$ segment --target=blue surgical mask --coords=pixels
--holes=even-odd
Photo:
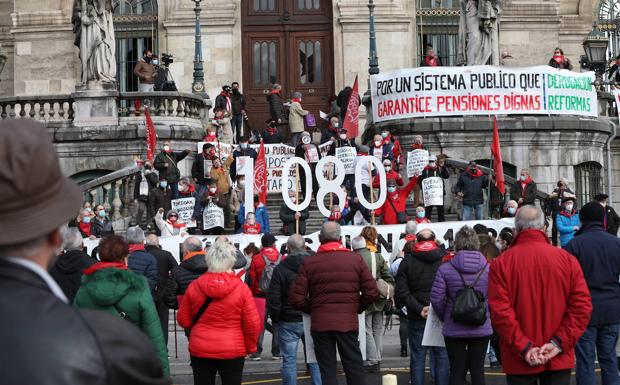
[[[392,193],[396,191],[396,187],[394,186],[388,186],[388,192]]]
[[[166,189],[168,185],[167,181],[160,181],[160,187],[164,189]]]
[[[106,213],[105,210],[99,210],[98,212],[98,216],[102,218],[105,218],[106,217]]]
[[[385,138],[388,136],[388,133],[386,132],[382,132],[381,135],[384,139]]]
[[[87,224],[90,223],[91,219],[91,217],[90,216],[86,216],[82,218],[82,222]]]
[[[240,143],[240,147],[243,149],[246,149],[248,147],[248,143]]]
[[[89,208],[84,209],[89,212],[92,212],[92,208],[89,207]]]
[[[152,62],[153,65],[157,66],[159,65],[159,61],[158,59],[154,59]]]
[[[425,216],[425,211],[420,211],[416,213],[417,217],[420,218],[424,218]]]
[[[514,215],[516,212],[516,208],[512,207],[509,207],[507,210],[507,211],[510,215]]]

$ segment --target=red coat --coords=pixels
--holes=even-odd
[[[383,224],[398,224],[397,215],[394,208],[400,212],[406,212],[406,205],[408,196],[413,190],[418,181],[418,177],[413,177],[405,187],[401,189],[397,189],[397,191],[393,193],[388,192],[384,205],[375,211],[375,215],[378,216],[383,215]],[[392,206],[393,203],[394,209]]]
[[[386,172],[386,181],[390,179],[394,179],[395,180],[397,185],[402,187],[404,183],[402,178],[399,173],[393,170],[388,171],[390,172]],[[380,185],[380,181],[378,173],[373,179],[373,183],[372,184],[374,188],[378,188]]]
[[[320,246],[316,254],[305,258],[304,262],[299,270],[297,278],[289,290],[289,301],[291,305],[311,315],[311,330],[315,332],[333,331],[338,332],[358,332],[358,315],[374,302],[378,296],[378,288],[367,265],[360,255],[347,249],[338,242],[329,242]]]
[[[197,322],[193,326],[189,340],[189,351],[192,356],[214,359],[231,359],[245,356],[256,351],[258,336],[262,326],[262,321],[259,317],[254,300],[248,287],[232,273],[211,273],[207,272],[191,283],[186,292],[178,310],[178,324],[185,328],[191,327],[192,322],[207,297],[214,299]]]
[[[264,253],[270,261],[275,262],[278,260],[279,253],[276,247],[268,247],[266,248],[262,248],[259,253],[253,256],[249,269],[250,285],[251,290],[252,294],[256,297],[265,297],[265,293],[261,292],[259,288],[259,282],[262,275],[264,269],[266,265],[263,256]]]
[[[491,264],[489,276],[489,303],[493,328],[499,334],[503,369],[506,374],[522,375],[573,368],[575,361],[574,347],[588,325],[592,310],[591,297],[581,268],[576,258],[565,251],[550,245],[545,234],[538,230],[526,230],[517,234],[512,245],[495,260]],[[532,347],[539,347],[553,339],[564,351],[543,366],[530,367],[523,359],[524,354]]]

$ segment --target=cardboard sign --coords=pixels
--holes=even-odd
[[[194,196],[189,198],[185,198],[177,199],[171,201],[171,208],[179,213],[178,221],[185,224],[187,228],[195,227],[195,223],[192,219],[192,216],[195,204],[195,200]]]
[[[305,155],[306,161],[309,163],[315,163],[319,161],[319,152],[318,152],[316,147],[312,145],[310,145],[306,148]]]
[[[443,183],[442,178],[438,177],[430,177],[422,180],[422,188],[424,205],[425,207],[432,206],[443,206]]]
[[[203,230],[206,230],[218,227],[224,228],[224,214],[223,209],[213,203],[209,203],[204,210],[203,217]]]
[[[345,170],[345,174],[354,174],[354,162],[357,155],[355,148],[347,146],[343,147],[336,148],[335,154],[338,159],[343,163]]]
[[[204,173],[203,177],[206,179],[210,178],[210,172],[213,166],[213,164],[212,160],[206,159],[204,161],[204,165],[203,170],[204,168]]]
[[[236,158],[236,175],[245,175],[245,172],[244,167],[247,162],[249,162],[250,157],[248,156],[240,156]]]
[[[424,169],[428,165],[429,157],[429,151],[422,149],[416,149],[409,152],[407,156],[407,174],[408,178],[410,178],[421,175]]]
[[[431,304],[425,326],[422,343],[422,346],[441,347],[445,347],[445,342],[443,334],[443,324],[435,312]]]

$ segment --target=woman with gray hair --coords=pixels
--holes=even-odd
[[[440,320],[444,321],[443,330],[450,366],[449,385],[462,385],[465,381],[465,376],[468,370],[471,372],[471,385],[485,385],[484,362],[487,348],[492,332],[486,300],[487,296],[489,267],[486,258],[478,251],[480,246],[476,232],[468,226],[463,226],[457,233],[455,237],[455,245],[456,255],[451,261],[442,265],[437,272],[430,296],[432,306]],[[465,293],[461,290],[471,286],[484,308],[481,323],[458,321],[454,319],[455,311],[455,302]]]
[[[188,288],[178,310],[178,321],[181,326],[189,331],[189,349],[195,384],[215,384],[216,374],[219,372],[223,385],[241,385],[245,355],[256,352],[258,336],[262,325],[249,287],[235,276],[233,269],[236,259],[235,247],[228,242],[216,241],[206,254],[207,272],[194,281]]]

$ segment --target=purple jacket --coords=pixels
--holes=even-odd
[[[443,327],[443,334],[447,337],[481,337],[490,336],[492,332],[491,324],[488,311],[487,314],[487,319],[484,325],[478,327],[474,327],[456,323],[451,316],[454,301],[457,291],[464,287],[462,280],[458,273],[460,271],[464,279],[468,284],[472,284],[475,280],[478,273],[484,268],[485,272],[480,277],[474,288],[482,293],[487,299],[489,267],[485,258],[480,252],[463,250],[458,252],[454,258],[450,261],[441,265],[437,272],[431,291],[430,298],[433,308],[440,319],[444,322]]]

